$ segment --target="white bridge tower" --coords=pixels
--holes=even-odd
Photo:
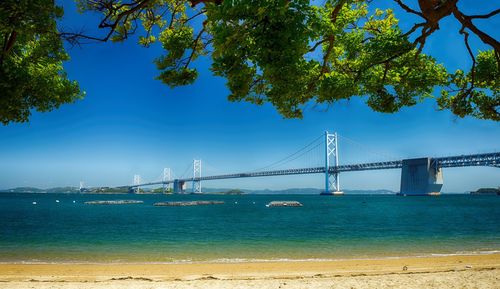
[[[169,168],[164,168],[163,171],[163,175],[162,179],[163,183],[163,192],[166,193],[168,192],[166,191],[170,191],[171,185],[170,180],[171,182],[171,169]],[[166,182],[170,182],[168,184],[164,183]]]
[[[193,160],[193,193],[202,193],[201,184],[201,182],[200,177],[201,179],[202,161],[200,160]]]
[[[141,183],[141,179],[140,175],[134,175],[134,186],[137,186],[135,190],[136,193],[139,193],[140,191],[139,186]]]
[[[325,191],[320,194],[325,195],[341,195],[345,194],[340,190],[340,183],[339,174],[336,169],[339,164],[338,161],[338,140],[337,133],[330,134],[328,131],[325,131]],[[329,168],[333,166],[335,168],[333,171]]]

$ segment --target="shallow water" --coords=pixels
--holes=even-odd
[[[365,258],[441,254],[487,253],[500,250],[500,196],[445,195],[437,197],[404,197],[389,195],[349,195],[338,197],[310,195],[250,195],[234,196],[210,195],[127,195],[47,194],[0,194],[0,262],[180,262],[203,261],[282,260]],[[153,207],[153,203],[159,201],[181,201],[185,200],[222,200],[224,205],[180,207]],[[128,199],[143,200],[144,204],[118,205],[85,205],[86,200]],[[292,208],[282,207],[269,208],[264,205],[273,200],[297,200],[305,206]]]

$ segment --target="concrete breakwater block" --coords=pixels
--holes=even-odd
[[[300,202],[296,201],[272,201],[265,206],[268,207],[301,207],[303,206]]]
[[[160,202],[154,203],[154,206],[192,206],[205,205],[209,205],[224,204],[224,201],[179,201],[177,202]]]
[[[145,202],[138,200],[101,200],[99,201],[89,201],[85,202],[85,204],[96,205],[114,205],[133,204],[141,204]]]

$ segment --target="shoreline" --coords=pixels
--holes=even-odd
[[[0,266],[5,265],[172,265],[195,264],[223,264],[268,263],[286,263],[290,262],[294,263],[309,262],[331,262],[354,261],[366,261],[412,259],[461,256],[471,256],[500,255],[500,250],[489,250],[487,251],[469,251],[454,253],[432,253],[417,255],[411,255],[395,256],[391,255],[385,256],[356,257],[326,258],[312,258],[296,259],[280,258],[272,259],[250,258],[225,258],[205,260],[194,260],[158,261],[145,262],[137,261],[51,261],[0,261]]]
[[[192,288],[211,289],[255,288],[256,289],[351,288],[361,289],[384,288],[419,289],[424,288],[497,288],[500,274],[500,253],[495,254],[423,257],[406,257],[387,259],[314,261],[219,263],[163,264],[0,264],[0,288],[19,289],[29,288],[48,289],[155,289],[159,288],[182,289]]]
[[[125,277],[138,278],[145,278],[155,280],[172,280],[181,279],[189,280],[211,276],[218,279],[226,279],[231,280],[243,277],[262,278],[291,276],[312,277],[317,275],[326,276],[346,276],[358,274],[368,275],[372,274],[425,273],[449,271],[461,271],[471,269],[478,270],[483,269],[500,270],[500,253],[493,254],[422,257],[406,257],[375,259],[351,259],[320,261],[277,261],[255,262],[221,263],[201,263],[155,264],[92,263],[76,264],[37,264],[0,263],[0,282],[13,281],[41,280],[48,281],[89,281],[108,280]]]

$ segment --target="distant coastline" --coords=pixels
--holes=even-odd
[[[33,193],[48,194],[55,193],[78,194],[130,194],[128,187],[118,187],[114,188],[110,187],[105,187],[87,188],[81,191],[78,187],[57,187],[44,189],[33,187],[15,187],[17,188],[5,189],[0,189],[0,193]],[[210,194],[232,195],[255,194],[278,194],[301,195],[307,194],[318,195],[324,190],[315,188],[294,188],[278,190],[265,189],[261,190],[241,189],[219,188],[203,188],[203,194]],[[370,194],[391,195],[395,195],[397,192],[385,189],[379,189],[375,190],[343,190],[348,194]],[[140,191],[132,194],[164,194],[163,188],[157,188],[153,189],[141,189]]]
[[[57,187],[44,189],[33,187],[15,187],[17,188],[4,189],[0,189],[0,193],[28,193],[51,194],[140,194],[172,194],[171,191],[164,192],[163,188],[145,189],[141,188],[139,192],[130,192],[128,187],[102,187],[86,188],[82,191],[77,187]],[[273,194],[296,195],[318,195],[324,190],[316,188],[294,188],[277,190],[265,189],[258,190],[246,189],[216,188],[203,188],[203,194],[230,195],[260,194],[263,195]],[[343,191],[350,195],[396,195],[398,192],[386,189],[364,190],[351,190],[347,189]],[[500,195],[500,188],[480,188],[475,191],[441,193],[444,194],[460,194],[483,195]],[[186,194],[190,194],[189,190]]]

